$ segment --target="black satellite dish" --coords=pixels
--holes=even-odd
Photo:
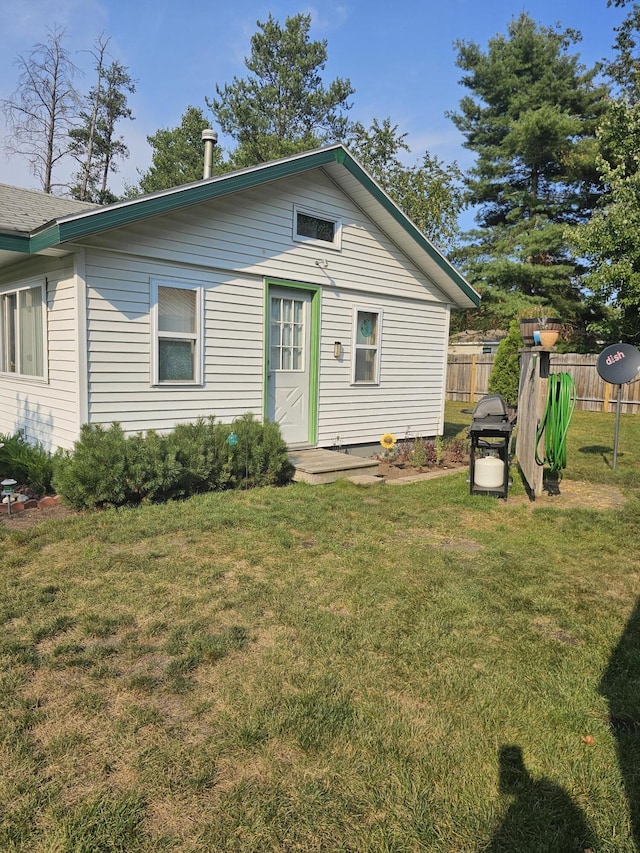
[[[630,344],[620,343],[606,347],[599,356],[597,362],[597,370],[601,378],[608,383],[619,385],[628,383],[637,378],[640,371],[640,350]]]
[[[618,386],[614,439],[613,468],[617,466],[617,457],[620,417],[621,397],[622,384],[626,384],[637,378],[640,371],[640,350],[630,344],[620,343],[606,347],[597,358],[597,370],[600,376],[604,381]]]

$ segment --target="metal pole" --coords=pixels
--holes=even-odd
[[[616,469],[617,461],[618,439],[619,434],[620,414],[621,407],[622,385],[619,383],[617,393],[616,414],[614,436],[614,446],[612,467]]]

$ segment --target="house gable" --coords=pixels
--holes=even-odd
[[[442,291],[450,302],[459,307],[472,307],[479,304],[480,298],[477,293],[368,174],[342,145],[334,145],[319,150],[289,157],[282,160],[218,176],[157,193],[95,209],[58,218],[26,234],[9,233],[0,226],[0,248],[11,252],[38,253],[116,228],[290,177],[317,169],[323,169],[402,250]]]

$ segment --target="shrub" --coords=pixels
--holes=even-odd
[[[73,451],[63,451],[57,454],[55,461],[53,484],[57,492],[77,509],[93,506],[120,505],[127,502],[127,492],[125,486],[126,456],[126,438],[122,429],[118,423],[114,423],[107,430],[101,425],[84,424],[81,428],[80,438],[75,442]]]
[[[262,424],[248,414],[228,425],[217,423],[214,418],[179,425],[168,435],[159,435],[155,430],[126,437],[117,422],[107,429],[99,425],[84,425],[72,452],[61,453],[56,457],[54,487],[75,508],[115,506],[184,497],[200,492],[223,489],[284,483],[291,477],[292,469],[278,425]],[[237,437],[237,444],[229,443],[228,438],[233,431]]]
[[[507,404],[512,407],[517,407],[520,375],[520,362],[519,351],[523,344],[518,319],[511,322],[507,336],[500,342],[494,361],[493,367],[488,384],[488,388],[491,393],[500,395]]]
[[[51,491],[54,462],[52,456],[39,443],[32,445],[25,441],[21,434],[18,433],[12,436],[0,436],[0,463],[0,479],[12,477],[21,485],[26,485],[36,493],[42,495]]]

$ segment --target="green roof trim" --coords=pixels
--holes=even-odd
[[[30,239],[27,235],[23,235],[6,233],[0,233],[0,250],[28,253],[31,251],[30,244]]]
[[[340,160],[347,169],[380,203],[391,216],[408,232],[439,266],[476,305],[480,304],[480,296],[434,246],[425,236],[388,196],[359,165],[347,151],[343,149],[344,159]]]
[[[120,204],[111,205],[85,215],[66,217],[32,235],[32,251],[38,251],[61,242],[68,242],[102,231],[124,226],[148,217],[166,214],[182,208],[255,187],[306,171],[310,168],[310,163],[314,167],[336,161],[334,150],[329,149],[315,152],[290,160],[217,177],[212,180],[184,186]]]

